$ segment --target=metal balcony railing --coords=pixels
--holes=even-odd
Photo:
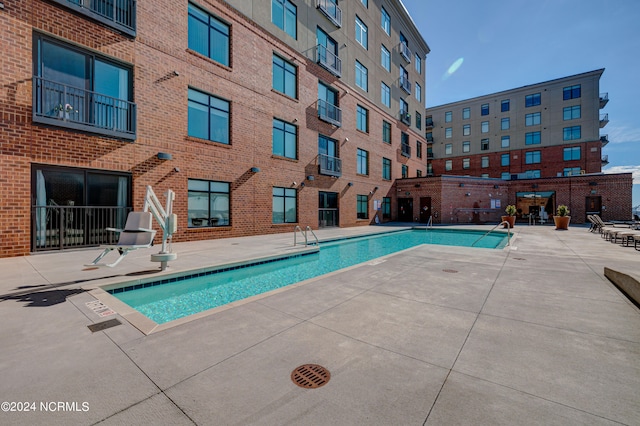
[[[340,108],[321,99],[318,99],[318,117],[322,120],[340,127],[342,123],[342,112]]]
[[[400,111],[400,120],[405,124],[409,126],[411,125],[411,116],[407,111],[401,110]]]
[[[433,152],[428,150],[427,153],[427,157],[428,159],[432,159],[434,158],[434,154]]]
[[[603,157],[602,155],[601,162],[603,166],[609,164],[608,155],[604,155]]]
[[[608,113],[606,114],[601,114],[599,118],[599,127],[602,128],[606,126],[609,121],[608,117]]]
[[[400,80],[400,86],[407,94],[411,94],[411,83],[407,77],[403,75],[401,75]]]
[[[608,135],[603,135],[599,137],[602,144],[602,147],[606,146],[609,142],[608,137]]]
[[[406,157],[410,158],[411,156],[411,147],[410,145],[406,143],[402,143],[401,146],[401,154]]]
[[[426,135],[426,138],[427,142],[432,143],[434,141],[433,137],[434,136],[430,133]]]
[[[431,128],[434,126],[433,118],[431,117],[426,117],[425,122],[426,129]]]
[[[69,128],[132,140],[136,139],[136,104],[125,100],[119,99],[94,92],[33,76],[33,120],[40,123]]]
[[[601,93],[599,96],[599,107],[600,109],[604,108],[607,104],[609,100],[608,95],[608,93]]]
[[[48,206],[32,206],[31,210],[32,214],[32,251],[60,250],[70,248],[93,246],[104,244],[116,244],[119,237],[117,233],[105,230],[109,227],[120,229],[124,227],[128,213],[133,209],[129,207],[114,207],[72,206],[46,205]]]
[[[341,9],[337,5],[337,0],[334,1],[330,0],[317,0],[317,8],[335,25],[339,28],[342,26],[342,13]]]
[[[115,28],[129,35],[136,36],[136,0],[53,0],[53,1],[107,25]]]
[[[316,54],[316,62],[328,71],[337,77],[341,77],[341,59],[336,55],[328,50],[325,46],[321,45],[317,45]]]
[[[411,61],[411,52],[408,46],[404,42],[400,42],[399,49],[402,56],[406,61],[410,63]]]
[[[338,177],[342,176],[342,163],[340,158],[335,157],[324,154],[318,154],[319,174]]]

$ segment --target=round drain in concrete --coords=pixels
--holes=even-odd
[[[330,379],[330,372],[324,367],[314,364],[306,364],[298,367],[291,372],[291,380],[297,385],[303,388],[318,388],[325,385]]]
[[[443,272],[450,273],[458,273],[459,271],[451,269],[443,269]]]

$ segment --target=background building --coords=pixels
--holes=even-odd
[[[0,256],[24,255],[34,251],[91,246],[113,241],[105,227],[121,227],[130,209],[141,210],[146,186],[151,184],[158,195],[173,188],[180,227],[173,240],[182,241],[292,231],[294,226],[356,226],[389,216],[393,180],[426,174],[426,141],[423,128],[425,59],[429,49],[399,0],[335,2],[328,0],[253,0],[184,2],[124,0],[112,3],[59,0],[9,1],[0,12],[5,51],[1,80],[7,94],[2,99],[0,159],[0,207],[3,219],[0,231]]]

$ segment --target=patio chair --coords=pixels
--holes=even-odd
[[[108,231],[119,232],[119,238],[117,244],[108,246],[104,246],[104,251],[91,263],[84,266],[91,267],[114,267],[130,252],[142,248],[147,248],[153,246],[153,241],[156,231],[152,229],[152,212],[130,212],[127,217],[126,223],[124,229],[106,228]],[[105,256],[113,250],[117,250],[120,255],[112,264],[99,263]]]
[[[598,223],[593,217],[592,215],[587,215],[587,219],[591,224],[589,230],[590,232],[594,232],[599,231],[600,227]]]

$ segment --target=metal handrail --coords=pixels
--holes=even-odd
[[[431,214],[430,216],[426,226],[430,228],[434,227],[433,226],[432,219],[433,221],[433,217]]]
[[[510,226],[509,222],[505,221],[502,221],[502,222],[495,226],[494,227],[471,244],[471,248],[472,247],[479,241],[488,235],[494,230],[498,227],[505,224],[507,225],[507,235],[508,239],[507,242],[507,246],[510,246]]]
[[[315,240],[315,244],[318,245],[319,245],[319,241],[316,235],[313,231],[310,226],[306,226],[305,231],[305,239],[306,237],[306,232],[309,231],[313,236]]]
[[[307,237],[305,233],[303,233],[303,232],[299,225],[296,225],[294,229],[294,246],[298,245],[297,244],[297,231],[298,231],[304,236],[305,240],[305,247],[307,244]]]

